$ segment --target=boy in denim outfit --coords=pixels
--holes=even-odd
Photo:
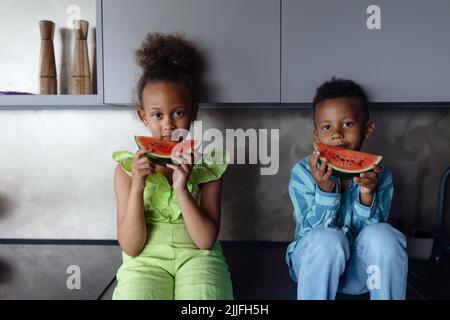
[[[392,175],[384,165],[374,165],[372,171],[363,173],[353,179],[337,178],[325,161],[319,164],[320,153],[314,151],[311,156],[304,158],[293,167],[289,185],[289,192],[293,205],[296,224],[295,240],[288,247],[286,257],[291,277],[298,282],[297,299],[334,299],[337,292],[356,295],[370,291],[371,300],[405,299],[408,262],[406,251],[406,241],[404,235],[386,223],[393,193]],[[334,78],[318,87],[313,103],[314,130],[313,135],[315,142],[359,151],[365,138],[372,137],[376,125],[369,118],[367,97],[362,88],[353,81]]]

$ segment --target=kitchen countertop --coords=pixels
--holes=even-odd
[[[63,244],[57,244],[58,240],[51,244],[45,241],[28,244],[24,243],[14,244],[3,239],[0,243],[0,299],[83,299],[87,300],[104,299],[111,299],[115,284],[115,274],[122,261],[120,248],[116,241],[67,241]],[[268,242],[250,241],[246,242],[230,241],[222,241],[223,250],[232,275],[235,300],[262,299],[293,300],[296,295],[296,284],[290,279],[284,258],[287,242]],[[450,262],[445,260],[438,264],[422,260],[410,260],[407,299],[450,299]],[[80,288],[68,288],[73,282],[74,272],[78,267]],[[337,299],[345,300],[352,299],[368,299],[368,294],[359,296],[338,295]]]

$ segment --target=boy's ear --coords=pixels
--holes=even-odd
[[[146,118],[146,113],[142,106],[140,106],[137,110],[137,112],[139,119],[143,122],[145,126],[149,126],[148,125]]]
[[[313,140],[313,141],[317,143],[318,142],[319,142],[317,129],[314,127],[312,132]]]
[[[365,130],[365,138],[369,138],[374,134],[375,128],[375,124],[374,122],[369,120],[366,125]]]

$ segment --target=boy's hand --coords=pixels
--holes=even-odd
[[[320,189],[325,192],[332,192],[334,189],[334,183],[331,181],[332,171],[331,167],[328,167],[326,159],[322,162],[318,170],[317,168],[317,164],[319,160],[320,156],[320,151],[314,151],[311,156],[310,161],[310,168],[312,175]]]
[[[377,165],[372,166],[373,171],[362,173],[361,173],[359,177],[355,177],[354,180],[360,187],[360,193],[363,194],[372,195],[374,192],[378,183],[378,176],[382,171],[381,167]]]
[[[354,178],[355,183],[360,186],[360,199],[361,203],[367,206],[371,205],[374,193],[379,181],[379,175],[382,171],[381,167],[377,165],[372,166],[373,171],[361,173],[359,177]]]

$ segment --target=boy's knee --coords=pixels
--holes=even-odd
[[[349,257],[349,246],[348,241],[344,233],[339,229],[335,229],[327,227],[320,227],[310,231],[301,241],[296,247],[291,257],[292,269],[295,274],[294,278],[296,278],[301,266],[304,268],[309,268],[306,266],[320,266],[323,270],[327,270],[333,266],[339,268],[339,272],[342,272]]]
[[[406,253],[406,237],[399,231],[387,223],[378,223],[367,226],[360,233],[358,241],[359,244],[373,252],[377,252],[381,253],[386,256],[391,255],[389,254],[396,255],[402,254],[402,252]]]
[[[324,226],[321,227],[311,230],[305,237],[304,241],[306,241],[305,250],[308,250],[316,257],[324,259],[328,258],[335,259],[340,256],[345,259],[349,256],[349,248],[348,241],[344,233],[339,229],[332,228]]]

